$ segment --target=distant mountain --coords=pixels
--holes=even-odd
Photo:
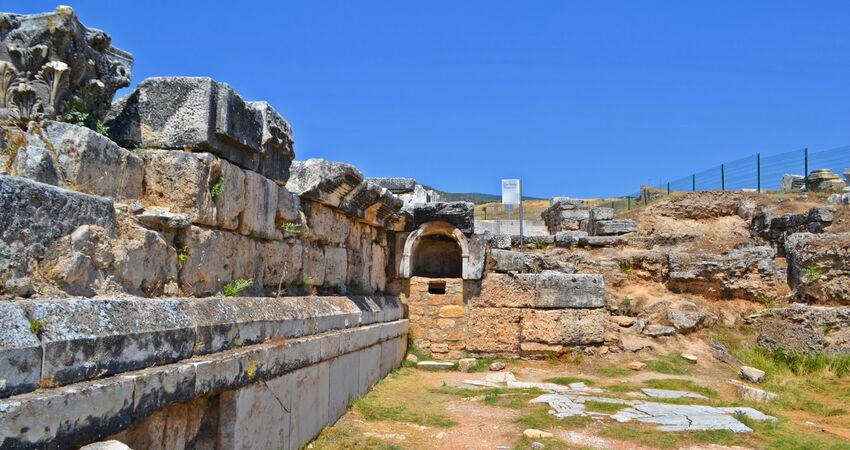
[[[477,204],[496,202],[501,201],[501,195],[497,195],[484,193],[449,193],[424,185],[422,186],[437,192],[448,202],[460,201],[471,202]],[[546,200],[540,198],[523,196],[523,200]]]

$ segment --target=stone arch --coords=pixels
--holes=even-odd
[[[456,243],[460,250],[460,277],[468,280],[470,276],[469,263],[470,256],[468,238],[458,229],[449,223],[444,221],[431,221],[422,225],[416,230],[408,235],[404,245],[399,273],[401,278],[409,278],[416,273],[416,259],[415,254],[420,244],[428,243],[429,238],[439,238],[435,240],[451,239]]]

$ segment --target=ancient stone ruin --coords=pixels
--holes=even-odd
[[[514,223],[477,223],[473,203],[443,201],[440,193],[409,178],[367,178],[353,165],[319,159],[297,160],[291,125],[267,102],[246,100],[227,84],[206,77],[158,77],[140,81],[124,98],[113,99],[116,90],[130,85],[132,55],[111,46],[109,34],[83,26],[69,7],[61,7],[50,13],[0,17],[0,448],[73,448],[103,440],[117,440],[133,448],[302,448],[346,413],[347,405],[401,365],[409,346],[450,367],[466,357],[556,358],[571,354],[597,358],[651,351],[702,329],[744,320],[714,301],[766,302],[778,298],[830,306],[815,310],[803,305],[774,309],[745,319],[763,325],[760,344],[812,353],[848,351],[848,313],[832,303],[850,303],[850,232],[832,232],[834,205],[783,214],[741,193],[700,193],[649,206],[644,216],[616,217],[613,208],[565,197],[554,197],[520,247]],[[691,409],[670,407],[647,412],[631,399],[618,418],[659,424],[687,430]],[[586,414],[573,390],[549,386],[537,402],[550,404],[557,418]],[[703,429],[752,430],[731,416],[735,409],[714,408]],[[809,181],[826,190],[839,189],[836,178],[815,170]],[[651,298],[631,297],[636,285],[653,293]],[[792,176],[782,186],[797,191],[801,182]],[[750,408],[752,417],[768,417]]]

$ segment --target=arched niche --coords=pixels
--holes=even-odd
[[[439,278],[458,278],[469,279],[470,275],[469,264],[469,245],[466,236],[454,226],[444,221],[432,221],[422,225],[408,236],[405,242],[399,270],[400,278],[409,278],[413,276],[421,276]]]

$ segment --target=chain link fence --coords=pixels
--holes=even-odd
[[[784,175],[789,174],[803,177],[802,190],[808,189],[810,176],[813,170],[829,169],[845,181],[844,172],[850,170],[850,145],[827,150],[813,152],[806,148],[768,156],[755,154],[657,185],[643,186],[638,193],[610,199],[610,205],[617,211],[625,211],[644,206],[659,198],[678,192],[711,191],[709,190],[767,192],[780,190],[780,183]],[[604,201],[603,205],[608,206],[609,201]]]

